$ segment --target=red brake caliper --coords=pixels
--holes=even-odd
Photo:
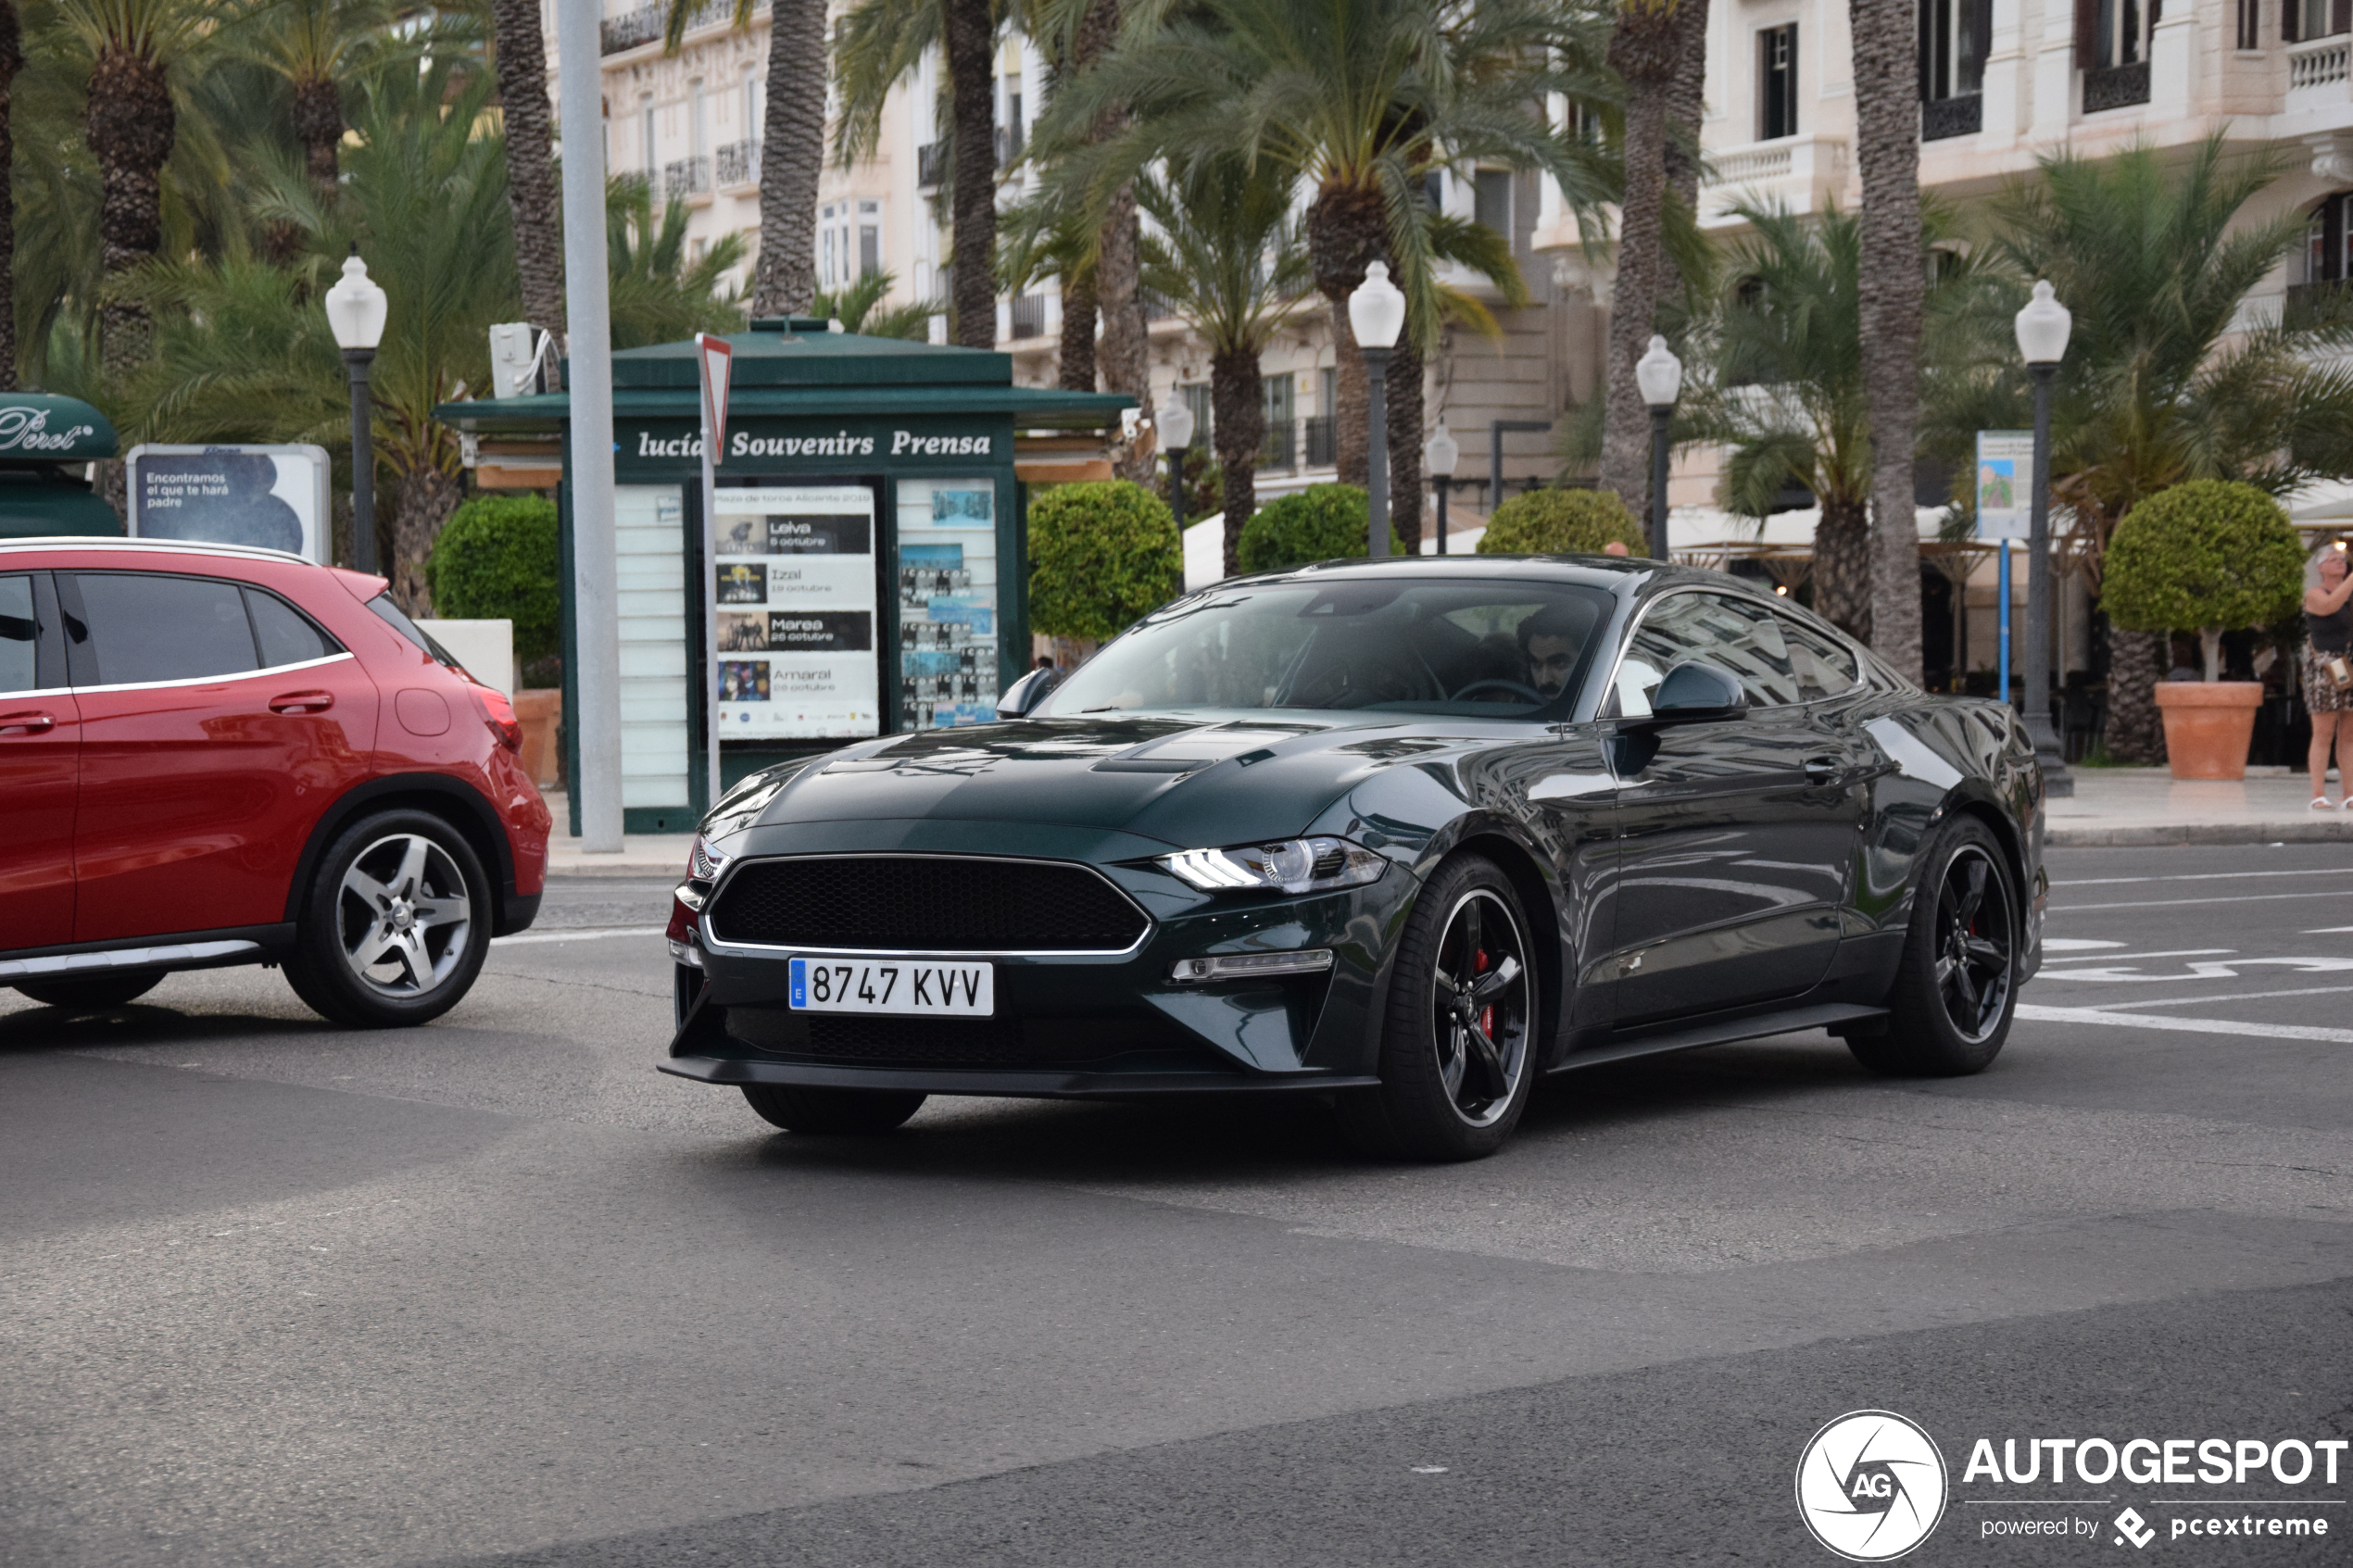
[[[1491,1040],[1494,1033],[1493,1017],[1494,1010],[1491,1004],[1482,1008],[1480,1017],[1480,1027],[1482,1034]],[[1482,973],[1488,969],[1488,956],[1481,948],[1474,953],[1474,973]]]

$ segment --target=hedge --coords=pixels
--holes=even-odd
[[[1327,483],[1279,499],[1255,512],[1243,528],[1237,548],[1238,567],[1242,573],[1275,571],[1325,560],[1365,558],[1369,541],[1369,497],[1365,488]],[[1406,553],[1392,529],[1390,552],[1394,556]]]
[[[1544,488],[1509,499],[1495,509],[1476,549],[1479,554],[1601,554],[1611,542],[1622,543],[1634,555],[1647,555],[1648,544],[1639,522],[1614,493],[1597,490]]]
[[[481,495],[459,505],[441,532],[427,564],[435,614],[455,619],[508,619],[513,622],[514,652],[519,666],[557,653],[561,603],[558,514],[555,503],[541,496]]]
[[[1145,487],[1123,480],[1059,484],[1036,495],[1029,503],[1030,621],[1034,630],[1055,637],[1107,639],[1183,591],[1182,540],[1175,519],[1165,503]]]

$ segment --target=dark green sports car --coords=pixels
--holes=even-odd
[[[2007,706],[1925,696],[1824,622],[1730,576],[1621,558],[1474,557],[1343,562],[1229,581],[1170,603],[1063,679],[1040,671],[1008,691],[996,724],[866,741],[746,779],[707,818],[671,921],[680,1022],[664,1071],[741,1088],[762,1117],[801,1133],[894,1128],[930,1094],[1051,1097],[1302,1093],[1325,1097],[1367,1148],[1431,1160],[1482,1156],[1511,1135],[1537,1076],[1629,1056],[1824,1028],[1875,1071],[1971,1073],[1994,1060],[2040,954],[2042,784],[2030,744]]]

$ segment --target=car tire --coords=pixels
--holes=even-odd
[[[1444,862],[1426,884],[1405,923],[1393,969],[1378,1060],[1379,1088],[1349,1092],[1335,1102],[1342,1130],[1360,1149],[1378,1157],[1455,1162],[1492,1155],[1510,1137],[1527,1105],[1535,1075],[1541,992],[1529,946],[1529,924],[1512,882],[1491,859],[1467,852]]]
[[[298,907],[296,945],[284,962],[285,976],[299,997],[325,1018],[356,1028],[421,1024],[445,1013],[468,993],[485,958],[492,924],[492,888],[478,859],[462,835],[441,818],[422,810],[396,809],[368,815],[340,832],[322,855]]]
[[[911,1118],[928,1098],[922,1092],[812,1087],[747,1084],[742,1086],[745,1098],[761,1117],[780,1129],[809,1135],[872,1135],[894,1131]]]
[[[2006,1043],[2016,1008],[2022,912],[2007,858],[1989,829],[1977,818],[1960,815],[1939,830],[1920,860],[1912,912],[1883,1032],[1848,1034],[1849,1050],[1869,1071],[1890,1076],[1958,1076],[1985,1071]]]
[[[76,1011],[100,1011],[125,1005],[152,990],[165,975],[162,970],[82,976],[19,983],[13,987],[25,997],[46,1006]]]

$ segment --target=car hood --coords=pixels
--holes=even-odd
[[[1481,742],[1474,736],[1434,734],[1428,721],[1401,715],[1164,716],[1131,715],[1041,719],[892,737],[856,746],[796,767],[757,814],[758,826],[893,821],[1000,822],[1137,836],[1180,847],[1243,843],[1300,834],[1365,776],[1388,767]]]

